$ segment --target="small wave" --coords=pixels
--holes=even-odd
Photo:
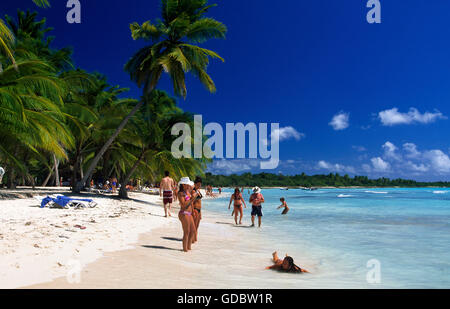
[[[388,192],[376,191],[364,191],[365,193],[378,194],[388,194]]]
[[[340,198],[344,198],[353,197],[353,195],[341,194],[340,194],[336,197]]]
[[[433,194],[446,194],[450,191],[433,191]]]

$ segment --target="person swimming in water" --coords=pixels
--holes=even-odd
[[[277,209],[285,208],[284,209],[282,213],[282,215],[286,215],[289,211],[290,209],[287,204],[285,198],[280,198],[280,200],[282,204],[283,205],[280,205]]]
[[[279,253],[275,252],[271,255],[273,255],[273,259],[274,265],[267,267],[266,268],[266,269],[277,270],[282,272],[295,273],[309,273],[307,270],[303,269],[302,270],[299,266],[295,265],[294,261],[292,257],[286,255],[286,257],[282,260],[278,258],[278,254]]]

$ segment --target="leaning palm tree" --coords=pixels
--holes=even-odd
[[[161,13],[162,19],[153,23],[148,21],[141,25],[134,23],[129,26],[134,40],[141,39],[147,40],[152,43],[138,51],[126,64],[125,69],[139,86],[144,88],[144,96],[154,90],[164,72],[170,76],[175,94],[185,98],[187,94],[184,74],[192,72],[210,92],[215,92],[216,88],[212,78],[206,73],[210,58],[216,58],[224,61],[218,54],[213,51],[203,48],[197,45],[213,38],[224,39],[227,31],[226,26],[220,22],[205,16],[209,9],[216,5],[208,5],[208,0],[161,0]],[[127,123],[142,106],[145,103],[141,100],[123,121],[116,131],[93,160],[81,182],[77,184],[75,191],[79,192],[85,185],[100,159]]]
[[[127,193],[126,186],[139,167],[143,167],[145,179],[149,173],[145,171],[154,172],[150,163],[154,160],[176,162],[172,165],[179,168],[172,175],[177,176],[187,175],[187,166],[193,166],[202,167],[203,160],[195,160],[193,159],[184,161],[175,159],[171,152],[171,146],[175,137],[171,135],[171,128],[178,123],[189,123],[193,128],[193,118],[191,114],[183,112],[180,108],[176,107],[176,100],[168,96],[166,92],[155,90],[145,98],[146,103],[143,109],[137,113],[130,122],[129,126],[127,126],[134,135],[130,148],[135,148],[136,157],[132,166],[127,172],[121,180],[121,189],[118,195],[122,198],[128,198]],[[199,167],[196,172],[202,171]]]

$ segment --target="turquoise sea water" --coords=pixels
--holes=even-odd
[[[267,251],[279,250],[280,256],[287,252],[294,257],[300,266],[307,265],[314,274],[301,279],[301,287],[344,288],[450,288],[450,189],[419,188],[419,189],[325,189],[314,191],[269,189],[261,191],[265,197],[263,227],[258,233],[258,240],[270,245]],[[233,222],[227,207],[231,190],[225,190],[228,197],[207,202],[208,209],[224,220]],[[369,260],[379,261],[381,282],[377,284],[367,283],[367,274],[371,269],[366,266]],[[291,210],[286,216],[281,216],[281,210],[276,209],[280,204],[279,197],[285,197]],[[245,225],[250,223],[250,207],[245,210]],[[244,233],[250,237],[255,232],[248,228]],[[245,190],[244,198],[248,200],[249,196]]]

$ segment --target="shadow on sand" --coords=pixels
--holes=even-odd
[[[216,222],[216,224],[227,225],[229,225],[236,228],[253,228],[253,226],[249,225],[236,225],[235,223],[225,222]]]
[[[184,240],[182,239],[170,237],[160,237],[163,239],[173,241],[181,242]]]
[[[159,249],[164,250],[177,251],[181,251],[181,252],[184,250],[180,249],[176,249],[163,246],[144,245],[141,247],[149,249]]]

